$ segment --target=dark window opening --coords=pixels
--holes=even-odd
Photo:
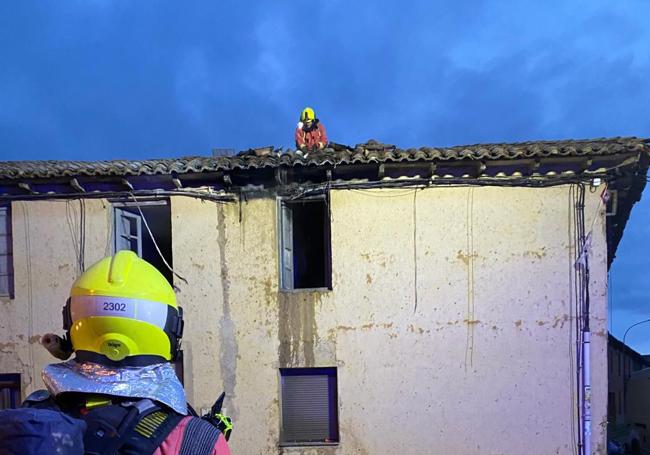
[[[287,446],[296,445],[318,445],[335,444],[339,442],[338,418],[337,371],[335,367],[326,367],[322,368],[280,368],[281,382],[281,445]]]
[[[21,385],[20,374],[16,373],[9,374],[0,374],[0,410],[5,409],[13,409],[19,407],[21,403],[20,399],[21,393]]]
[[[325,198],[319,198],[297,201],[280,201],[280,207],[281,215],[280,220],[281,250],[281,288],[286,289],[331,288],[331,257],[330,224],[328,206]]]
[[[133,251],[160,271],[173,286],[173,274],[165,264],[156,248],[156,244],[169,266],[173,268],[172,249],[171,218],[171,211],[169,203],[165,201],[158,201],[154,203],[140,202],[140,211],[134,204],[128,203],[115,207],[115,251],[126,249]],[[155,240],[155,244],[145,225],[147,224]],[[143,215],[146,220],[146,224],[142,218]]]

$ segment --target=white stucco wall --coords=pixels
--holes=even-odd
[[[222,390],[227,391],[226,410],[235,418],[236,428],[231,443],[234,453],[435,453],[534,454],[573,453],[572,410],[575,377],[571,282],[572,260],[568,186],[542,189],[461,187],[420,190],[336,191],[331,193],[333,290],[328,292],[278,293],[276,200],[269,197],[250,198],[241,204],[219,204],[178,197],[171,199],[174,266],[190,283],[177,282],[179,303],[185,308],[185,379],[189,401],[198,409],[208,407]],[[0,372],[22,372],[27,393],[42,384],[35,377],[44,363],[53,360],[34,342],[36,335],[60,330],[60,310],[77,270],[63,201],[13,204],[16,300],[0,303]],[[337,366],[341,442],[338,447],[279,449],[279,372],[280,366]],[[606,411],[606,253],[603,211],[596,211],[599,192],[587,193],[585,214],[589,228],[594,219],[591,265],[593,416],[595,453],[603,453]],[[87,203],[87,266],[106,252],[110,222],[100,200]]]
[[[0,373],[21,373],[23,396],[43,387],[40,372],[45,364],[55,361],[39,343],[40,337],[49,332],[62,333],[62,309],[69,295],[70,287],[80,272],[78,259],[80,206],[80,201],[40,201],[36,202],[12,202],[13,257],[15,298],[11,300],[0,298]],[[85,200],[86,228],[85,264],[89,266],[110,252],[110,220],[105,201],[95,200]]]
[[[233,449],[240,453],[276,453],[279,435],[278,368],[282,366],[338,366],[341,443],[338,448],[282,449],[287,453],[537,453],[573,453],[574,342],[569,330],[574,327],[571,283],[572,259],[568,187],[542,189],[460,188],[392,191],[333,191],[331,198],[332,220],[333,292],[278,293],[276,203],[273,199],[253,199],[244,204],[219,206],[183,199],[173,199],[175,264],[196,277],[210,292],[209,302],[227,302],[222,306],[201,305],[205,290],[181,291],[181,304],[188,308],[188,333],[194,377],[191,396],[198,407],[206,407],[222,388],[235,398],[226,402],[246,436],[232,438]],[[598,193],[587,193],[586,223],[594,223],[591,275],[594,448],[603,452],[606,393],[606,253],[602,210],[597,212]],[[187,226],[199,226],[200,236],[189,233]],[[181,230],[190,241],[178,242]],[[414,212],[417,217],[414,250]]]

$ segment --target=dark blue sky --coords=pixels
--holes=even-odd
[[[214,147],[290,146],[299,110],[311,104],[327,126],[332,141],[353,144],[372,138],[406,147],[410,146],[634,135],[650,138],[650,3],[646,0],[615,2],[596,0],[552,1],[365,1],[324,0],[319,2],[159,1],[68,0],[52,2],[0,2],[0,159],[83,159],[144,158],[206,154]],[[650,205],[646,199],[636,206],[613,268],[614,296],[613,331],[618,337],[634,321],[650,318],[647,241]],[[635,328],[628,337],[630,344],[650,354],[650,326]]]

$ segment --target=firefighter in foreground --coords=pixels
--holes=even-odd
[[[311,152],[324,149],[328,142],[328,140],[324,125],[315,116],[314,110],[307,106],[301,113],[300,120],[295,132],[295,140],[297,149],[306,156]]]
[[[112,454],[116,453],[170,455],[180,454],[217,455],[231,454],[226,441],[232,427],[229,419],[219,414],[220,410],[213,407],[210,415],[199,418],[187,404],[184,390],[170,362],[178,355],[183,326],[182,310],[177,304],[173,289],[159,271],[130,251],[120,251],[112,257],[104,258],[84,272],[75,282],[63,311],[65,338],[50,334],[43,337],[42,343],[54,355],[64,360],[74,352],[75,359],[46,366],[42,376],[47,389],[32,393],[22,406],[31,409],[11,410],[18,412],[32,412],[31,419],[41,425],[24,424],[25,417],[19,415],[14,429],[2,433],[49,431],[49,435],[58,434],[50,422],[38,423],[38,419],[63,417],[82,426],[83,449],[71,429],[66,445],[61,440],[55,445],[57,453]],[[30,442],[39,437],[32,434],[23,439],[24,453],[30,453]],[[46,410],[59,414],[40,412]]]

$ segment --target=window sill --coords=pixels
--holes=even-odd
[[[277,447],[284,448],[294,448],[317,447],[324,447],[322,446],[331,447],[335,447],[339,446],[340,442],[309,442],[299,443],[280,443]]]
[[[280,289],[279,291],[283,293],[301,293],[306,292],[304,293],[319,292],[324,293],[333,291],[331,289],[327,287],[318,287],[316,288],[310,288],[288,289]]]

